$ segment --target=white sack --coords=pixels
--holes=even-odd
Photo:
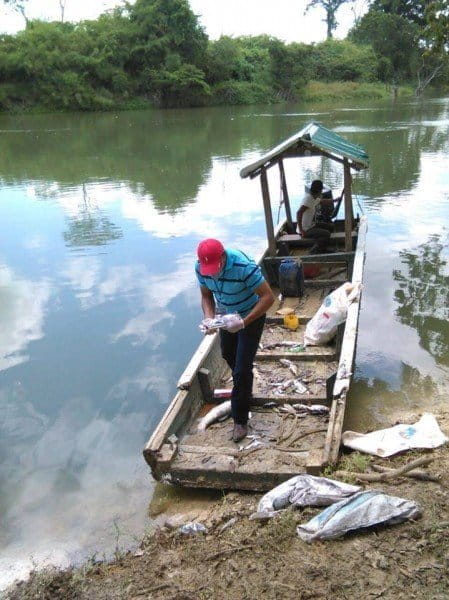
[[[367,434],[363,434],[351,431],[344,432],[342,436],[342,441],[344,445],[355,450],[382,457],[387,457],[412,448],[435,448],[449,441],[449,438],[442,433],[435,418],[432,414],[425,413],[418,422],[412,425],[401,424],[385,429],[372,432]]]
[[[346,282],[327,296],[314,316],[307,324],[304,336],[304,345],[321,345],[327,343],[335,336],[338,326],[346,320],[348,308],[352,302],[359,298],[361,290],[361,285]]]
[[[297,527],[297,534],[303,540],[308,542],[335,538],[339,537],[350,531],[380,524],[396,524],[409,519],[414,519],[420,516],[420,510],[417,504],[405,499],[388,495],[380,491],[364,491],[356,494],[349,498],[330,506],[305,524]]]
[[[327,506],[332,503],[337,502],[361,490],[360,486],[355,486],[322,477],[317,477],[307,474],[303,474],[294,477],[279,485],[263,496],[259,502],[257,514],[262,518],[262,515],[273,516],[275,512],[290,505],[294,505],[299,507],[306,506]]]

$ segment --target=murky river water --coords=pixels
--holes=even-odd
[[[384,424],[404,412],[427,410],[443,400],[449,377],[449,266],[448,209],[449,191],[449,98],[349,107],[254,107],[110,114],[0,117],[0,460],[0,587],[42,563],[64,565],[87,556],[109,554],[116,548],[131,547],[146,527],[153,484],[140,452],[172,396],[179,375],[200,340],[198,293],[192,269],[196,245],[202,237],[217,237],[254,255],[265,246],[264,222],[257,181],[239,180],[239,168],[313,119],[365,146],[371,158],[371,169],[354,177],[354,190],[369,221],[365,285],[358,342],[356,371],[346,426],[360,429]],[[290,194],[299,198],[303,185],[318,175],[337,191],[343,186],[339,167],[316,158],[286,163]],[[279,184],[270,173],[275,215],[280,198]]]

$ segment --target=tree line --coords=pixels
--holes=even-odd
[[[448,35],[448,9],[446,0],[371,0],[369,11],[355,23],[345,40],[332,40],[337,8],[352,0],[312,0],[308,6],[319,5],[327,12],[328,40],[317,44],[285,43],[268,35],[235,37],[223,36],[217,40],[210,40],[186,0],[136,0],[103,14],[97,20],[86,20],[75,24],[64,22],[64,0],[60,0],[61,20],[55,23],[26,19],[25,0],[3,0],[3,4],[11,4],[25,16],[26,27],[16,35],[0,35],[0,111],[37,109],[54,110],[103,110],[149,106],[176,107],[218,104],[249,104],[301,99],[309,82],[381,82],[388,85],[413,84],[419,94],[431,83],[445,85],[449,82]]]

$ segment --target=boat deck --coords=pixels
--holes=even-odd
[[[303,297],[279,299],[279,290],[274,289],[277,299],[269,312],[254,366],[253,400],[248,435],[241,443],[235,444],[231,439],[233,427],[232,417],[211,425],[204,431],[197,431],[199,420],[217,404],[210,403],[203,405],[196,418],[179,441],[178,450],[170,469],[173,479],[195,481],[200,485],[203,478],[210,486],[216,476],[220,484],[226,487],[258,489],[266,489],[268,482],[281,481],[300,472],[312,471],[315,464],[321,464],[321,457],[326,441],[331,401],[330,383],[334,380],[338,365],[335,341],[323,347],[304,347],[304,334],[307,322],[314,314],[332,287],[309,289]],[[301,321],[296,332],[283,326],[283,316],[277,313],[283,310],[295,311]],[[317,415],[306,411],[298,412],[291,408],[295,404],[313,405],[318,403],[328,409],[323,414]],[[226,369],[216,387],[227,389],[233,385],[230,371]],[[329,268],[326,276],[331,276],[334,269]],[[300,383],[295,388],[295,381]]]
[[[213,424],[204,432],[196,432],[197,420],[180,442],[177,455],[171,465],[171,473],[174,480],[188,480],[199,485],[204,481],[211,485],[215,482],[219,483],[219,487],[262,490],[299,473],[309,471],[314,462],[319,461],[318,453],[324,449],[329,419],[328,415],[308,415],[303,417],[283,412],[276,408],[252,408],[248,436],[239,445],[231,441],[233,422],[230,418],[223,422]],[[204,406],[204,413],[211,406]]]

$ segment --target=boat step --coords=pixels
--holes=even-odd
[[[332,361],[336,360],[337,356],[335,348],[332,347],[328,348],[323,348],[320,352],[307,349],[300,352],[265,352],[262,351],[256,354],[256,360],[263,360],[261,361],[271,360],[288,359],[294,361]]]
[[[322,394],[304,394],[300,395],[298,394],[294,395],[292,394],[280,395],[266,394],[254,393],[252,399],[251,404],[258,406],[262,406],[265,404],[274,402],[280,406],[284,404],[290,404],[301,403],[309,405],[312,404],[324,404],[329,405],[330,403],[326,394],[326,389]]]

